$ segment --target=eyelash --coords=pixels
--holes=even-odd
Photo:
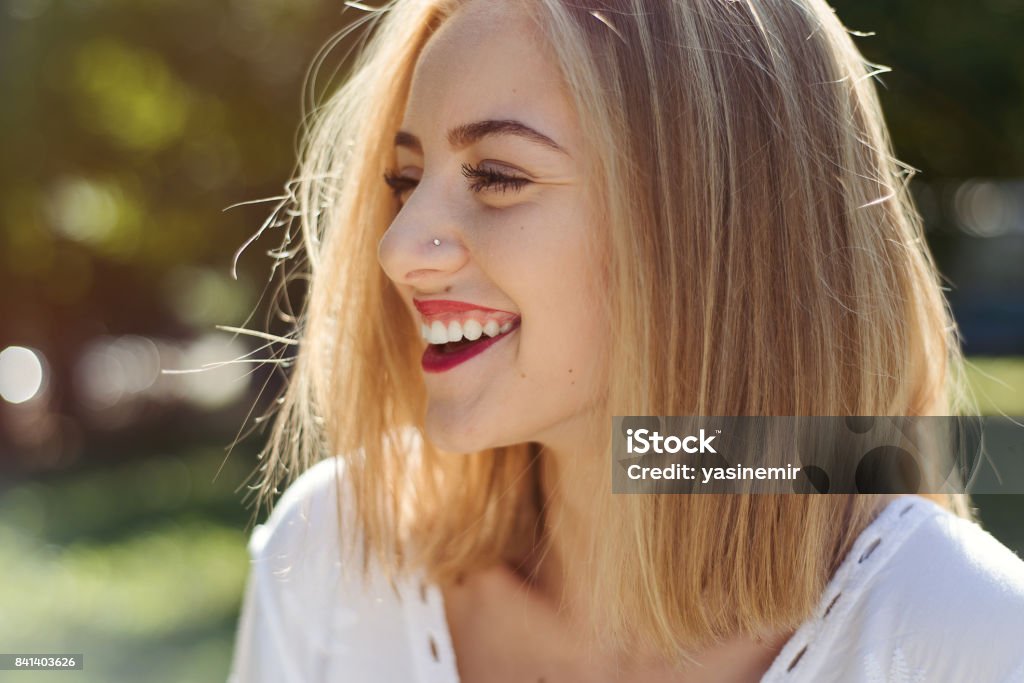
[[[461,167],[462,175],[470,181],[470,190],[479,193],[488,189],[503,193],[510,190],[517,191],[531,182],[528,178],[503,173],[479,166],[474,166],[464,163]],[[396,199],[400,199],[403,193],[416,187],[419,181],[399,174],[393,171],[387,171],[384,175],[385,183],[391,188]]]
[[[399,175],[396,171],[385,171],[384,178],[385,183],[390,187],[395,198],[400,200],[403,193],[408,190],[414,189],[419,182],[415,179]]]
[[[470,180],[470,189],[478,193],[485,189],[491,189],[504,193],[510,190],[517,191],[532,181],[524,177],[512,175],[477,166],[475,167],[464,163],[461,168],[463,176]]]

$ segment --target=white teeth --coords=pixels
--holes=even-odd
[[[429,343],[434,344],[442,344],[448,342],[448,332],[444,324],[439,321],[434,321],[430,328]]]
[[[471,319],[465,322],[462,332],[466,339],[473,341],[479,339],[484,329],[478,321]]]
[[[420,333],[425,342],[436,345],[457,342],[462,340],[475,341],[479,339],[485,334],[489,337],[493,337],[509,332],[515,321],[508,321],[501,323],[492,319],[483,324],[474,318],[469,318],[464,321],[452,320],[446,323],[436,320],[431,323],[421,322]]]

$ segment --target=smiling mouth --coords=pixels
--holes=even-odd
[[[443,343],[429,343],[426,348],[422,357],[421,364],[425,372],[434,373],[446,371],[480,354],[518,329],[520,322],[519,318],[501,326],[494,336],[482,334],[474,339],[470,339],[464,336],[457,341],[447,341]]]

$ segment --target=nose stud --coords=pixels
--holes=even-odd
[[[440,246],[441,244],[441,240],[437,238],[434,238],[432,241],[433,245],[436,246]]]

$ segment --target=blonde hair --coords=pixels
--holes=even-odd
[[[826,3],[819,0],[603,0],[523,0],[561,69],[585,139],[594,140],[587,171],[608,218],[602,247],[610,280],[609,318],[616,333],[609,363],[606,416],[667,415],[943,415],[962,410],[960,345],[907,186],[911,170],[894,159],[868,65]],[[422,429],[426,400],[419,364],[419,332],[376,260],[377,243],[395,215],[395,202],[380,177],[394,159],[393,138],[400,124],[414,66],[423,45],[460,3],[451,0],[392,2],[365,22],[374,29],[344,85],[317,112],[305,143],[291,209],[300,222],[311,284],[296,328],[299,350],[265,451],[259,485],[263,500],[317,460],[336,454],[344,458],[356,519],[367,573],[371,560],[391,576],[419,565],[438,583],[495,563],[524,535],[535,506],[539,452],[535,443],[457,455],[442,453],[425,438],[414,468],[399,436],[404,428]],[[571,465],[605,487],[590,511],[596,533],[581,564],[608,642],[648,645],[671,657],[724,637],[797,627],[812,611],[831,574],[878,508],[875,497],[846,495],[611,496],[607,458]],[[416,553],[404,546],[401,520],[415,510]],[[967,515],[963,498],[950,504]]]

